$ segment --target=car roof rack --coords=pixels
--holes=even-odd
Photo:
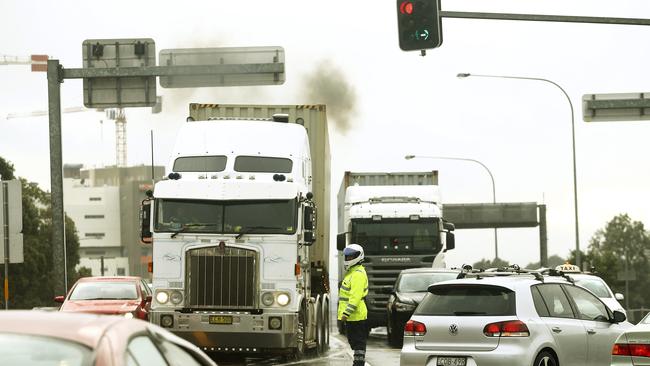
[[[461,271],[457,277],[459,279],[473,277],[479,280],[483,278],[490,277],[510,276],[517,275],[525,275],[533,277],[540,282],[544,282],[543,274],[535,270],[521,269],[519,265],[514,264],[506,267],[502,267],[483,269],[475,269],[469,265],[463,265]]]

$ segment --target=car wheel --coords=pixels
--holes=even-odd
[[[534,362],[533,366],[557,366],[558,364],[553,354],[547,351],[541,351],[537,356]]]

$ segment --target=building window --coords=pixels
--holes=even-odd
[[[90,238],[95,238],[99,239],[105,237],[105,233],[85,233],[85,237]]]
[[[102,219],[106,216],[102,215],[85,215],[84,218],[87,219]]]
[[[103,199],[100,197],[91,197],[90,196],[89,201],[100,201]]]

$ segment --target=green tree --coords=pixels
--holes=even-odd
[[[650,234],[646,231],[642,222],[633,220],[626,214],[619,214],[606,224],[604,228],[597,231],[591,239],[586,253],[582,254],[584,270],[592,268],[609,284],[613,291],[623,293],[626,297],[630,309],[639,308],[647,305],[650,300],[650,274],[648,270],[648,252],[650,252]],[[636,279],[629,282],[629,293],[625,293],[625,280],[619,279],[624,274],[626,259],[628,266],[628,270],[636,272]],[[575,251],[572,251],[569,259],[575,264]]]
[[[34,184],[21,179],[22,187],[24,263],[9,265],[9,304],[11,308],[30,308],[40,306],[54,306],[53,297],[58,294],[53,293],[53,280],[51,275],[53,270],[51,238],[51,222],[50,195]],[[66,216],[66,237],[68,281],[70,286],[80,275],[74,270],[79,261],[79,242],[74,223],[70,218]],[[14,166],[0,156],[0,173],[4,179],[14,179]],[[4,268],[0,273],[4,277]],[[4,301],[3,297],[0,301]]]
[[[477,269],[499,268],[509,266],[510,264],[509,262],[499,258],[496,258],[492,260],[487,259],[483,259],[473,264],[472,268]]]
[[[548,267],[549,268],[554,268],[565,263],[567,261],[566,260],[558,255],[553,255],[547,258]],[[525,268],[530,269],[537,269],[541,267],[539,261],[535,262],[532,262],[528,264]]]

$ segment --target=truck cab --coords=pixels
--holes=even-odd
[[[277,115],[267,119],[212,119],[201,121],[190,120],[181,128],[169,163],[167,179],[155,184],[149,215],[151,236],[153,243],[153,286],[152,321],[197,345],[207,352],[278,352],[302,354],[308,346],[323,346],[325,334],[326,294],[313,294],[311,290],[311,247],[316,240],[316,206],[312,189],[313,178],[309,139],[305,127],[288,121],[288,115]]]

